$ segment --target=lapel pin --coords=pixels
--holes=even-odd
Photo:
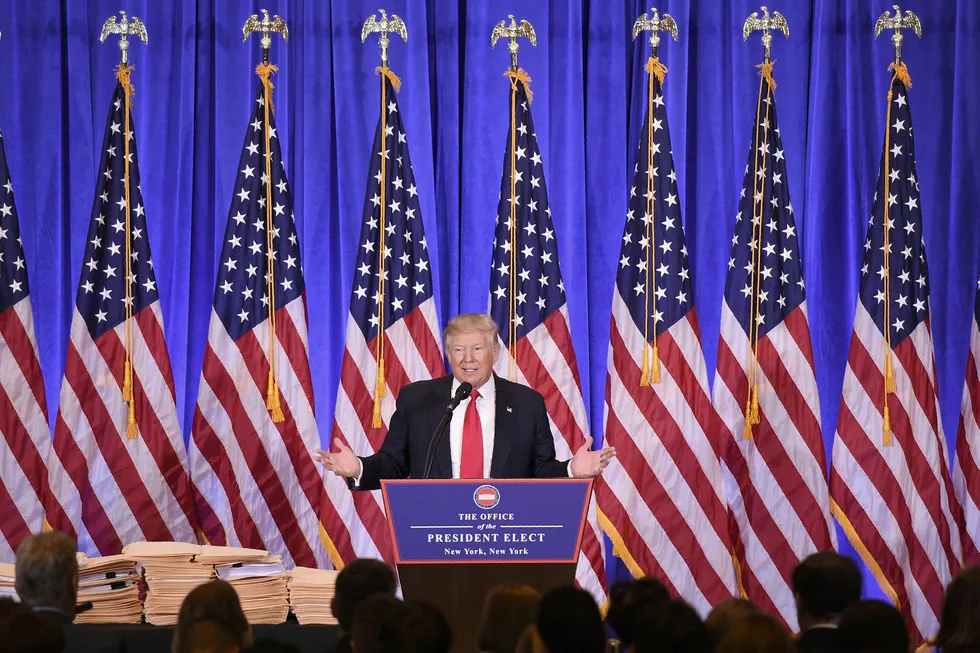
[[[507,405],[506,410],[508,413],[512,413],[513,412],[512,407],[508,406]]]

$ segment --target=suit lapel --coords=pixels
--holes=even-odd
[[[449,479],[453,478],[453,471],[451,461],[451,447],[450,426],[447,424],[441,440],[437,446],[434,468],[432,476],[436,478],[444,478]],[[433,435],[449,404],[451,399],[453,377],[449,375],[444,383],[440,383],[437,392],[437,396],[429,413],[429,433]]]
[[[495,375],[496,404],[495,413],[494,443],[490,471],[490,478],[500,478],[510,452],[514,429],[514,417],[511,393],[509,391],[509,384]]]

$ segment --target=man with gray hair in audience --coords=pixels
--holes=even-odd
[[[15,588],[21,602],[31,608],[45,622],[59,627],[71,623],[74,619],[78,585],[78,566],[75,541],[66,534],[54,531],[28,536],[18,547],[15,565]]]

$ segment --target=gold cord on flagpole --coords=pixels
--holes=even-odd
[[[383,61],[382,65],[376,69],[381,75],[381,138],[379,194],[380,199],[379,210],[379,253],[377,311],[378,309],[378,331],[376,339],[376,379],[372,415],[372,426],[379,429],[382,425],[381,402],[387,391],[385,367],[385,325],[386,263],[385,258],[386,236],[386,154],[387,107],[386,80],[390,75],[397,79],[388,69],[387,62]]]
[[[264,90],[264,121],[266,224],[267,290],[270,322],[269,335],[269,370],[267,380],[267,389],[266,406],[274,423],[280,423],[284,421],[277,379],[277,354],[278,346],[276,320],[274,259],[274,237],[273,218],[271,132],[270,117],[273,110],[272,103],[272,84],[271,75],[278,70],[276,66],[265,61],[257,66],[256,71],[262,82]]]
[[[655,227],[654,219],[655,209],[655,161],[654,148],[655,144],[654,123],[654,78],[662,83],[667,70],[656,56],[651,56],[644,69],[648,72],[647,132],[648,143],[647,152],[647,182],[645,226],[647,243],[646,254],[645,286],[644,337],[643,354],[640,381],[639,386],[644,387],[661,382],[659,354],[657,343],[656,278]],[[651,344],[650,323],[650,305],[653,301],[653,331]]]
[[[133,308],[131,251],[132,239],[131,233],[130,146],[130,119],[131,99],[134,94],[131,78],[132,67],[125,63],[120,63],[116,72],[117,79],[124,90],[124,160],[125,226],[124,236],[125,244],[124,278],[125,334],[125,351],[124,376],[122,392],[124,402],[128,403],[127,432],[128,439],[136,439],[137,429],[135,414],[135,402],[133,386],[132,357],[134,346],[134,337],[132,320]]]
[[[751,305],[749,319],[750,355],[747,372],[748,384],[743,435],[746,440],[753,439],[752,427],[760,422],[758,398],[760,374],[758,356],[759,328],[759,316],[761,312],[761,266],[764,201],[766,159],[768,152],[768,129],[760,134],[762,114],[763,92],[766,91],[767,118],[772,96],[772,86],[767,87],[765,83],[771,79],[772,64],[767,62],[759,66],[761,73],[755,127],[753,176],[752,219],[752,239],[750,245],[752,294],[750,298]],[[760,169],[759,162],[760,150],[762,154],[762,164]]]

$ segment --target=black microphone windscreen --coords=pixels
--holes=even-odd
[[[472,383],[464,382],[460,384],[457,390],[457,396],[460,400],[464,399],[468,397],[472,391]]]

